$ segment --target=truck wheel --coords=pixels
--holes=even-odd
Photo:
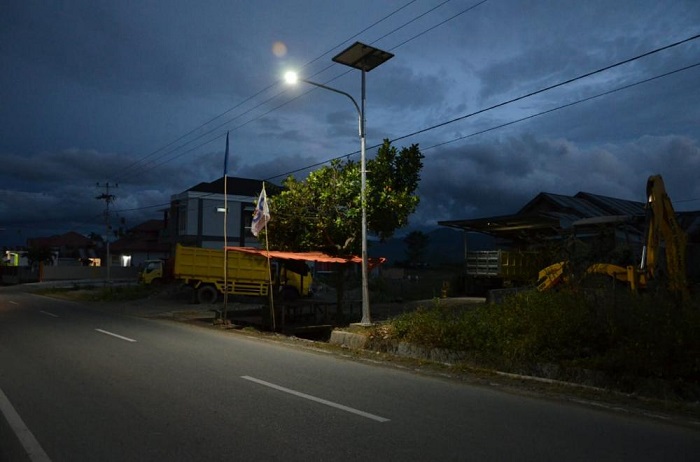
[[[200,287],[197,291],[197,301],[202,304],[212,304],[216,302],[218,298],[218,293],[217,289],[213,286],[209,285],[205,285]]]

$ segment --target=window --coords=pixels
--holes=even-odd
[[[178,204],[177,213],[178,235],[183,235],[187,234],[187,201],[183,201]]]

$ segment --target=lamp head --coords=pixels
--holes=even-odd
[[[284,78],[286,83],[292,85],[296,84],[297,83],[299,79],[297,73],[293,71],[289,71],[285,73]]]

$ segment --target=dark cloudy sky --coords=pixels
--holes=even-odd
[[[367,74],[367,146],[374,146],[389,137],[399,147],[418,142],[426,157],[420,190],[421,206],[410,222],[413,227],[436,227],[436,221],[513,213],[540,191],[571,195],[581,191],[642,201],[647,176],[661,173],[677,210],[700,210],[700,42],[698,38],[583,78],[579,77],[700,34],[700,3],[696,0],[401,0],[227,0],[145,0],[140,2],[21,0],[4,1],[0,23],[0,244],[23,244],[27,237],[70,231],[103,233],[103,202],[94,198],[105,190],[95,184],[116,183],[113,221],[123,217],[129,227],[160,214],[171,195],[222,176],[226,130],[232,134],[229,175],[282,181],[286,173],[359,150],[356,113],[349,99],[304,84],[289,88],[281,79],[286,70],[295,69],[305,78],[360,96],[360,73],[331,62],[333,56],[357,40],[396,54],[393,59]],[[573,81],[526,98],[521,97],[569,80]]]

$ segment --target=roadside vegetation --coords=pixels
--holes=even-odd
[[[507,298],[503,303],[461,307],[441,304],[439,299],[416,310],[402,314],[375,328],[371,335],[374,348],[387,349],[401,341],[429,349],[443,349],[461,352],[464,362],[473,366],[494,368],[502,371],[544,376],[548,378],[574,381],[641,395],[695,401],[700,400],[700,302],[681,304],[669,296],[650,294],[635,296],[629,293],[616,293],[596,291],[576,292],[565,291],[543,293],[528,290]]]

